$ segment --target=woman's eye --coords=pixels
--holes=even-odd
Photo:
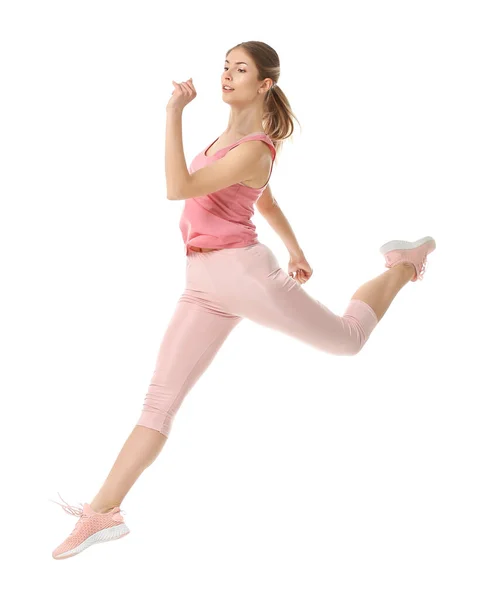
[[[242,69],[238,69],[239,71],[244,72],[246,71]],[[224,70],[227,70],[229,68],[225,67],[224,66]]]

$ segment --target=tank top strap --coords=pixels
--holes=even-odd
[[[276,154],[276,150],[274,146],[270,137],[266,133],[262,132],[256,132],[258,133],[253,133],[246,136],[237,141],[232,145],[230,146],[229,150],[246,141],[257,140],[261,140],[265,142],[270,148],[272,152],[272,161],[274,161]]]

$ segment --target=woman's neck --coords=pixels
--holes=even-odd
[[[251,127],[247,128],[242,127],[238,128],[233,127],[229,127],[224,131],[224,135],[228,137],[239,138],[244,137],[252,133],[261,132],[265,133],[261,125],[257,125],[255,128]]]

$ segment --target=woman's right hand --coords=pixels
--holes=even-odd
[[[304,256],[297,258],[290,255],[290,259],[288,265],[288,274],[297,281],[301,284],[309,280],[313,272],[313,270]]]

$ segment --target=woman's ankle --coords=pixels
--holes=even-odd
[[[402,270],[400,271],[406,272],[411,276],[412,276],[416,273],[416,269],[413,263],[411,262],[402,262],[394,265],[392,268]]]
[[[99,506],[101,505],[96,506],[95,504],[90,504],[91,509],[94,511],[94,512],[103,514],[111,511],[115,507],[105,506]]]

